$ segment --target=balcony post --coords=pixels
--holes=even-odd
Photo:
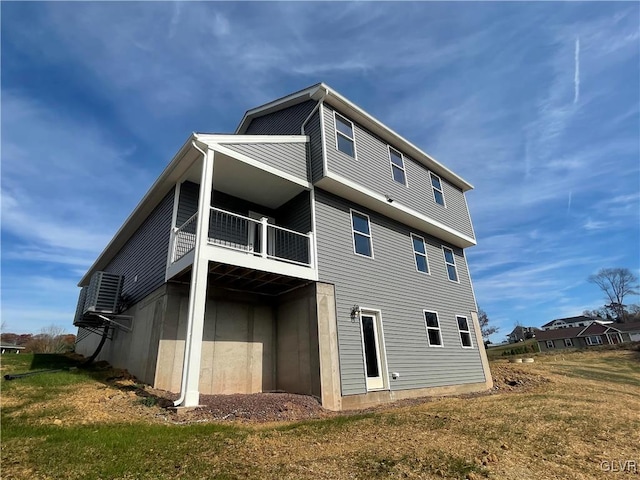
[[[314,236],[313,232],[308,232],[307,237],[308,237],[309,245],[308,251],[309,253],[309,265],[311,268],[315,268],[315,264],[314,266],[315,261],[314,240]]]
[[[268,226],[268,218],[263,216],[260,220],[261,224],[261,246],[260,244],[262,258],[267,258],[267,251],[268,251],[267,247],[268,231],[267,232]]]

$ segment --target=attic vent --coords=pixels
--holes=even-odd
[[[93,274],[89,284],[84,305],[83,313],[92,312],[92,313],[117,314],[118,303],[120,299],[124,278],[123,276],[106,272],[98,271]]]

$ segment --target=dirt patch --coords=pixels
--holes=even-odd
[[[526,368],[521,365],[495,361],[490,364],[490,368],[494,384],[493,391],[507,392],[522,391],[537,387],[550,382],[550,379],[542,375],[532,372],[533,368],[529,367],[528,363]]]

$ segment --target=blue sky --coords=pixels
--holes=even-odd
[[[640,9],[637,3],[146,3],[1,3],[2,181],[2,319],[8,331],[35,332],[54,323],[70,331],[78,293],[77,282],[191,132],[232,132],[246,110],[322,80],[475,185],[467,197],[479,245],[466,250],[478,302],[501,331],[493,339],[499,341],[518,322],[532,326],[603,305],[602,294],[585,279],[602,267],[628,267],[637,275],[640,269]]]

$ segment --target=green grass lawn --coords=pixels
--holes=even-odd
[[[104,382],[106,373],[97,369],[51,372],[10,381],[2,380],[2,432],[1,455],[2,479],[292,479],[475,478],[518,479],[522,478],[605,479],[600,462],[615,459],[640,460],[637,446],[640,442],[640,362],[637,352],[605,351],[569,354],[564,359],[542,356],[533,364],[516,366],[501,362],[501,368],[513,368],[516,375],[543,375],[550,381],[516,393],[498,393],[467,398],[442,398],[420,404],[319,420],[263,425],[199,423],[186,425],[148,420],[141,416],[118,422],[97,421],[81,424],[82,414],[102,405],[68,406],[69,395],[92,389],[118,394]],[[2,374],[74,365],[62,357],[37,357],[22,355],[2,356]],[[639,478],[628,472],[619,472],[614,478]],[[122,402],[137,402],[135,397]],[[51,418],[61,419],[56,425]]]

